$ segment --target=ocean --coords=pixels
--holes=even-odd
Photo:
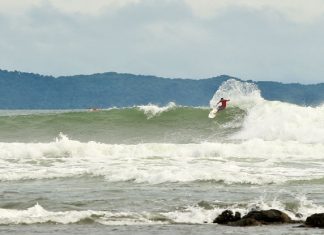
[[[253,209],[278,209],[285,212],[294,219],[305,219],[312,214],[324,212],[324,106],[308,107],[263,99],[257,86],[252,83],[228,80],[219,88],[210,102],[210,107],[188,107],[170,103],[164,106],[149,104],[141,106],[92,110],[0,110],[0,234],[200,234],[321,234],[322,230],[294,227],[297,225],[265,226],[238,228],[212,224],[213,219],[227,208],[244,214]],[[214,119],[208,119],[208,113],[221,97],[230,99],[227,109],[218,113]]]

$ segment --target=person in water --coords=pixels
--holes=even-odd
[[[217,105],[220,104],[222,105],[218,106],[217,112],[218,111],[220,111],[225,109],[227,105],[227,102],[231,100],[227,100],[223,98],[221,98],[219,102],[218,101]]]

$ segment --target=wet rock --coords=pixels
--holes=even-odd
[[[268,210],[254,211],[250,211],[248,214],[241,218],[241,214],[237,212],[234,216],[232,210],[226,210],[221,213],[213,222],[215,223],[227,225],[232,226],[254,226],[272,224],[295,223],[300,222],[302,221],[294,221],[285,213],[278,210],[272,209]],[[323,225],[324,223],[324,215],[323,217]]]
[[[306,226],[313,227],[318,227],[323,228],[324,226],[324,213],[317,213],[319,214],[314,214],[308,217],[307,218],[305,224]]]
[[[258,226],[263,224],[261,222],[256,220],[252,218],[244,218],[242,219],[241,219],[237,221],[228,223],[227,225],[232,226],[238,226],[242,227],[249,226]]]
[[[224,224],[229,224],[227,223],[237,221],[241,219],[241,214],[238,212],[234,213],[236,214],[234,216],[233,213],[231,210],[226,210],[224,211],[218,216],[214,219],[213,223]]]
[[[269,210],[253,211],[250,212],[241,219],[248,219],[246,218],[254,219],[262,223],[262,224],[279,223],[291,223],[292,221],[290,217],[285,213],[278,210],[272,209]]]

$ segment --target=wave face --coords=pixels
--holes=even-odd
[[[84,141],[95,141],[107,143],[140,143],[144,142],[175,143],[197,143],[203,141],[213,141],[217,139],[224,139],[227,135],[236,131],[241,126],[245,113],[243,110],[236,108],[230,108],[220,115],[217,120],[211,120],[207,118],[209,112],[209,108],[182,107],[171,103],[167,106],[163,107],[159,107],[155,105],[150,105],[119,109],[115,109],[92,111],[87,110],[62,112],[37,113],[26,115],[23,113],[19,115],[6,112],[4,116],[0,116],[0,141],[5,142],[46,142],[50,141],[61,132],[73,139]]]

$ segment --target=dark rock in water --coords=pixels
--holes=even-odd
[[[236,212],[234,216],[232,210],[226,210],[221,213],[213,222],[214,223],[222,224],[232,226],[254,226],[278,223],[293,223],[302,222],[300,221],[294,221],[285,213],[278,210],[272,209],[268,210],[254,211],[250,211],[248,214],[241,218],[241,217],[240,213]],[[323,228],[324,226],[324,213],[323,215]]]
[[[239,226],[243,227],[248,226],[258,226],[263,224],[261,222],[256,220],[252,218],[243,218],[239,220],[234,222],[230,222],[226,225],[233,226]]]
[[[305,224],[306,226],[313,227],[318,227],[323,228],[324,226],[324,213],[317,213],[319,214],[314,214],[308,217],[307,218]]]
[[[285,213],[278,210],[272,209],[269,210],[253,211],[250,212],[241,219],[248,219],[246,218],[254,219],[261,222],[262,224],[277,223],[291,223],[292,221],[290,217]]]
[[[236,214],[234,216],[233,213],[231,210],[226,210],[224,211],[218,216],[214,219],[213,223],[224,224],[229,224],[227,223],[237,221],[241,219],[241,214],[238,212],[234,213]]]
[[[241,220],[241,214],[239,212],[235,212],[235,217],[234,215],[235,219],[239,220],[240,218]]]

